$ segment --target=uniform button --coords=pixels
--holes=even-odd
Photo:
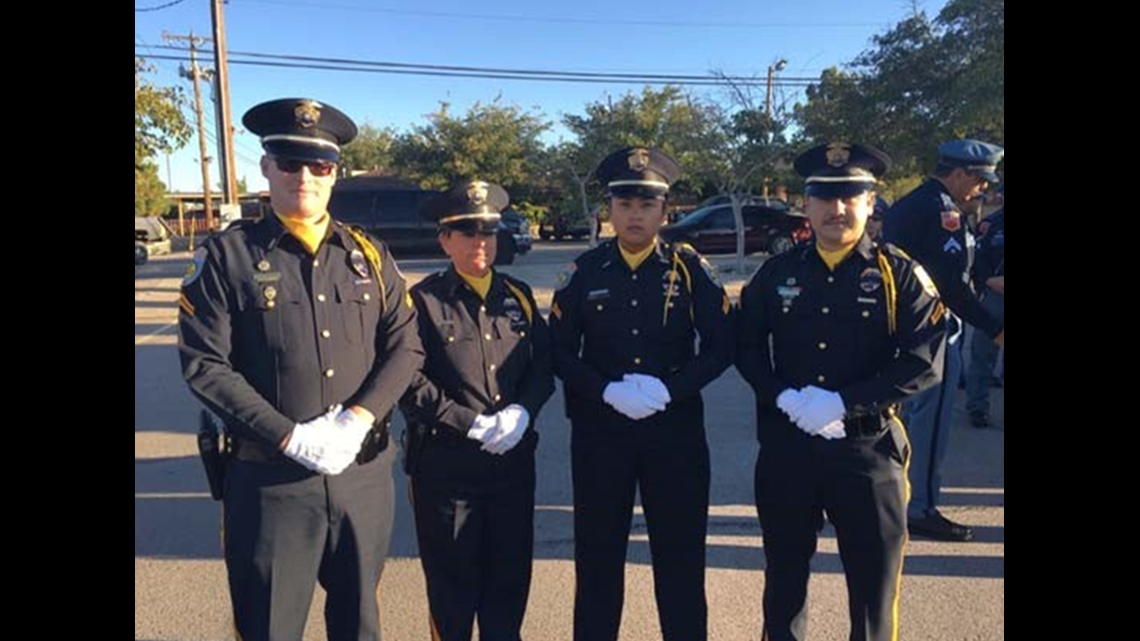
[[[829,345],[825,342],[820,342],[817,347],[821,350],[826,350],[828,346]]]
[[[643,360],[639,357],[635,357],[633,360],[634,364],[636,365],[640,365],[642,361]]]
[[[364,293],[363,295],[363,299],[366,301],[370,301],[371,300],[371,296],[370,293]]]
[[[321,336],[326,339],[331,337],[331,332],[326,329],[321,331]]]
[[[865,309],[862,313],[862,317],[867,318],[869,318],[871,315],[870,311],[866,310]]]
[[[314,259],[312,263],[312,265],[315,269],[315,267],[319,267],[319,263],[320,264],[318,259]]]
[[[520,337],[521,337],[525,338],[527,334],[526,331],[520,331]]]
[[[817,382],[821,383],[821,384],[826,382],[826,378],[824,375],[821,375],[817,376]]]
[[[326,378],[331,378],[335,375],[335,371],[333,368],[329,368],[325,370],[324,374]]]
[[[494,401],[496,402],[500,402],[502,397],[498,394],[496,394],[493,398]]]
[[[486,313],[487,309],[485,306],[485,305],[480,307],[480,312],[482,313]]]
[[[491,364],[488,368],[490,372],[494,372],[496,370],[496,366],[495,364]]]
[[[487,334],[485,334],[484,337],[486,341],[490,341],[492,338],[491,334],[489,333]]]
[[[334,405],[329,405],[327,409],[330,413],[332,411],[337,407]]]
[[[638,305],[638,300],[636,299],[632,299],[631,302],[631,306],[633,307],[637,307]]]
[[[447,338],[447,342],[450,343],[454,343],[456,339],[455,338],[454,336],[448,336]]]
[[[830,313],[830,311],[829,307],[823,307],[821,310],[822,313],[825,314],[825,315]]]
[[[828,276],[827,281],[829,283],[834,283],[834,279],[835,280],[833,276]]]
[[[317,299],[320,302],[325,302],[327,297],[323,294],[318,294]]]
[[[602,304],[598,304],[597,307],[597,311],[603,311],[604,307]]]
[[[784,307],[783,306],[782,311],[784,314],[790,313],[790,308],[788,307]]]
[[[632,280],[636,281],[638,280],[638,276],[637,274],[633,274],[632,276]]]
[[[275,300],[270,300],[266,302],[267,308],[271,309],[275,308],[276,304]]]
[[[631,330],[632,335],[634,336],[638,336],[639,334],[639,330],[636,328],[635,328]]]

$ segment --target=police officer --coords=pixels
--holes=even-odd
[[[509,204],[506,192],[497,185],[472,180],[428,202],[425,214],[439,223],[439,241],[451,260],[451,267],[418,283],[411,291],[418,313],[419,329],[427,355],[424,371],[417,376],[401,404],[409,423],[408,469],[421,559],[426,578],[434,639],[445,641],[470,641],[476,616],[483,641],[519,641],[531,580],[535,486],[535,449],[539,440],[533,422],[554,389],[548,330],[527,284],[493,270],[500,213]]]
[[[268,181],[273,214],[253,223],[237,225],[209,239],[195,255],[192,270],[183,283],[180,304],[181,363],[191,391],[225,423],[230,443],[224,495],[224,551],[237,634],[245,641],[302,638],[315,580],[327,590],[326,623],[329,640],[380,639],[377,588],[389,543],[393,510],[392,454],[388,451],[387,417],[423,361],[414,312],[399,271],[383,243],[330,218],[327,208],[341,147],[356,135],[356,125],[336,108],[311,100],[294,98],[267,102],[251,108],[242,119],[246,128],[262,138],[261,171]]]
[[[978,227],[979,237],[972,276],[982,304],[992,315],[1004,322],[1004,206],[981,221]],[[970,342],[971,358],[966,378],[967,409],[971,425],[976,428],[986,428],[990,426],[990,389],[993,371],[999,354],[999,348],[985,333],[974,331]],[[1004,183],[997,193],[1004,204]]]
[[[701,390],[732,362],[733,314],[727,295],[711,275],[710,265],[688,246],[670,246],[656,236],[665,219],[666,195],[681,171],[675,160],[655,149],[627,148],[610,154],[596,169],[597,179],[608,188],[611,221],[617,237],[581,255],[570,267],[554,297],[551,315],[556,371],[564,383],[567,409],[572,425],[572,472],[574,484],[576,585],[574,638],[579,641],[612,641],[618,638],[624,594],[624,565],[636,490],[640,489],[650,542],[660,623],[665,641],[690,641],[708,638],[704,575],[710,473]]]
[[[920,266],[896,248],[876,243],[865,232],[865,223],[873,208],[875,180],[889,168],[889,157],[870,146],[838,143],[813,147],[796,158],[795,170],[806,179],[806,211],[815,234],[815,242],[767,260],[743,290],[739,315],[738,368],[756,393],[760,449],[755,472],[755,491],[766,556],[763,639],[769,641],[806,640],[809,568],[825,513],[835,527],[848,586],[852,641],[890,641],[898,638],[897,609],[905,536],[907,442],[903,427],[893,413],[896,402],[937,381],[939,359],[944,340],[943,310],[934,286]]]
[[[954,397],[962,369],[960,342],[962,326],[959,317],[999,344],[1004,345],[1004,321],[986,310],[971,289],[969,276],[973,239],[961,210],[962,206],[985,190],[988,184],[997,182],[996,167],[1005,152],[1001,147],[980,141],[963,139],[944,143],[938,147],[938,162],[933,176],[900,200],[887,212],[884,223],[884,239],[908,252],[928,270],[951,313],[948,317],[943,383],[915,396],[907,402],[903,412],[914,450],[910,476],[913,494],[908,508],[910,533],[939,540],[966,541],[973,539],[973,529],[948,519],[938,509],[941,486],[941,470],[948,444]]]

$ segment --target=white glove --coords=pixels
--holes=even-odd
[[[802,430],[811,435],[816,435],[827,426],[836,421],[842,421],[846,411],[843,401],[839,394],[813,386],[808,386],[799,391],[807,400],[806,404],[800,411],[797,424]]]
[[[845,426],[844,422],[841,420],[834,421],[826,425],[819,431],[818,435],[828,440],[841,439],[846,437]]]
[[[467,438],[477,441],[485,445],[489,443],[496,434],[499,425],[498,414],[490,416],[484,415],[478,415],[466,434]]]
[[[324,474],[338,474],[346,465],[340,465],[344,457],[342,440],[337,433],[336,418],[342,407],[338,405],[328,412],[309,421],[296,425],[283,452],[287,456],[308,469]]]
[[[668,389],[665,385],[659,378],[649,375],[633,373],[635,374],[627,374],[623,377],[623,381],[634,383],[639,390],[655,401],[662,405],[668,405],[671,401],[671,396]]]
[[[665,409],[665,405],[650,397],[639,389],[634,383],[624,381],[611,383],[605,388],[603,396],[604,401],[620,413],[634,420],[641,420]]]
[[[529,426],[530,419],[529,412],[522,406],[518,404],[512,404],[496,414],[498,428],[491,440],[484,445],[481,449],[492,454],[501,455],[511,450],[520,442]]]
[[[785,413],[792,422],[797,422],[800,417],[802,411],[807,404],[808,398],[798,390],[791,388],[787,388],[777,397],[776,401],[777,407]]]

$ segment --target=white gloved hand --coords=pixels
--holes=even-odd
[[[627,374],[623,377],[623,381],[634,383],[638,389],[654,400],[663,405],[667,406],[672,400],[669,390],[659,378],[650,375],[634,373],[632,374]]]
[[[631,382],[622,381],[610,383],[605,389],[603,396],[606,403],[610,405],[618,412],[634,420],[641,420],[665,409],[665,405],[658,402],[640,390]]]
[[[496,414],[498,428],[490,441],[484,445],[481,449],[492,454],[501,455],[511,450],[520,442],[529,426],[530,418],[529,413],[526,408],[518,404],[512,404]]]
[[[806,404],[800,411],[800,415],[796,421],[798,426],[808,434],[816,435],[829,424],[842,420],[846,412],[845,404],[838,393],[826,390],[813,386],[807,386],[800,391],[801,395],[805,396],[807,400]]]
[[[798,390],[791,388],[787,388],[777,397],[776,401],[777,407],[787,415],[792,422],[797,422],[803,409],[807,404],[808,398]]]
[[[334,444],[326,459],[327,474],[338,474],[354,462],[361,449],[365,437],[372,427],[372,423],[363,416],[349,409],[345,409],[336,413],[334,421],[335,429],[332,438]]]
[[[309,469],[324,474],[335,474],[343,468],[333,471],[343,457],[339,451],[344,448],[337,437],[336,417],[342,409],[338,404],[328,412],[309,421],[296,425],[283,451],[285,455]]]
[[[471,427],[466,434],[467,438],[477,441],[485,445],[490,442],[495,435],[499,426],[498,415],[487,416],[481,414],[476,417]]]
[[[837,420],[826,425],[819,431],[818,435],[828,440],[842,439],[846,437],[845,426],[844,422],[841,420]]]

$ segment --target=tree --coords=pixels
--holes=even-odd
[[[462,118],[453,116],[447,103],[441,103],[440,109],[429,117],[429,123],[397,138],[393,147],[393,164],[401,169],[401,174],[420,183],[426,189],[444,189],[463,180],[480,179],[502,185],[516,199],[524,199],[531,194],[545,151],[539,137],[551,126],[540,115],[523,111],[517,106],[501,104],[497,101],[489,104],[475,103]]]
[[[915,175],[930,167],[938,141],[969,135],[1004,144],[1004,0],[951,0],[933,20],[918,11],[873,40],[873,47],[860,54],[844,71],[829,69],[822,74],[819,83],[807,89],[807,103],[796,110],[804,137],[812,141],[841,140],[866,142],[884,148],[896,162],[895,175]]]
[[[153,161],[154,156],[161,152],[168,152],[182,146],[189,139],[190,129],[181,111],[182,96],[178,89],[157,87],[148,82],[145,77],[151,70],[141,58],[135,57],[135,216],[157,215],[166,209],[165,193],[166,189],[158,176],[157,167]]]
[[[394,148],[397,136],[391,128],[379,128],[369,125],[363,125],[355,139],[341,150],[341,165],[349,171],[357,171],[376,172],[386,170],[392,167]]]

